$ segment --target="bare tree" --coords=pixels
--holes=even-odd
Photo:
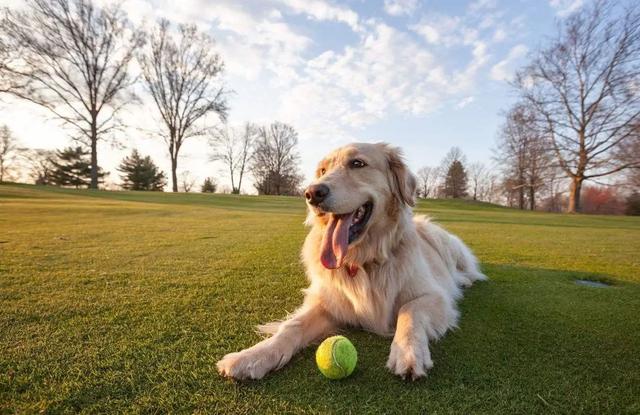
[[[248,169],[249,162],[252,156],[255,143],[259,130],[256,125],[247,122],[241,128],[237,129],[226,125],[215,130],[211,139],[211,144],[213,148],[214,152],[211,157],[213,161],[220,161],[225,165],[228,170],[233,194],[239,194],[242,187],[242,182],[244,175]]]
[[[437,192],[437,188],[440,176],[439,168],[425,166],[417,171],[418,187],[418,192],[420,197],[424,198],[435,197]]]
[[[190,192],[195,184],[196,180],[192,176],[190,171],[186,170],[181,172],[180,177],[181,185],[183,192],[188,193]]]
[[[563,182],[566,181],[566,175],[561,169],[555,166],[551,166],[546,176],[544,191],[547,199],[543,200],[542,207],[545,210],[555,212],[559,212],[563,210],[564,188]]]
[[[261,194],[290,195],[298,193],[302,177],[298,170],[299,156],[296,149],[298,141],[298,135],[294,128],[284,123],[275,122],[267,127],[260,128],[251,168],[255,181],[256,190]]]
[[[504,178],[504,187],[508,197],[510,206],[512,198],[517,193],[518,206],[521,210],[525,208],[525,183],[527,159],[527,150],[528,144],[532,139],[531,135],[534,131],[531,127],[533,126],[532,121],[528,117],[525,105],[516,105],[506,114],[506,120],[500,131],[498,138],[496,159],[502,166]]]
[[[481,200],[491,203],[497,203],[500,198],[500,176],[491,170],[487,172],[485,179],[485,184],[483,187],[483,192],[481,196]]]
[[[570,17],[564,22],[558,35],[548,48],[539,51],[530,64],[517,74],[514,84],[535,115],[537,127],[550,139],[554,155],[559,165],[571,180],[571,187],[568,211],[573,212],[580,211],[580,192],[584,181],[609,175],[633,166],[636,162],[622,162],[614,156],[616,149],[638,132],[633,127],[640,119],[640,95],[637,90],[640,80],[640,8],[636,2],[630,2],[626,10],[616,10],[616,3],[599,0]]]
[[[29,174],[35,185],[46,185],[51,184],[53,173],[55,167],[52,162],[56,155],[56,152],[52,150],[38,149],[25,149],[22,155],[28,166]]]
[[[549,144],[536,127],[535,113],[526,105],[518,102],[506,115],[506,120],[501,129],[497,142],[496,159],[502,166],[503,173],[505,177],[504,183],[506,192],[512,197],[517,195],[518,207],[524,210],[528,200],[531,211],[535,209],[536,192],[544,186],[546,176],[551,163],[549,152]]]
[[[13,164],[17,158],[19,150],[18,144],[10,129],[4,124],[0,129],[0,184],[4,181],[14,166]]]
[[[480,162],[476,162],[469,165],[468,173],[473,201],[474,200],[482,199],[484,182],[487,172],[486,166]]]
[[[170,23],[166,20],[160,20],[156,28],[151,35],[149,47],[139,58],[143,71],[143,76],[147,87],[156,105],[166,129],[162,135],[168,147],[171,162],[172,188],[174,192],[178,192],[177,165],[180,150],[186,140],[192,137],[206,134],[208,129],[198,123],[205,121],[208,115],[214,115],[224,120],[228,110],[223,87],[220,78],[224,66],[221,58],[214,50],[214,42],[207,34],[199,32],[195,25],[179,25],[177,38],[170,34]]]
[[[544,189],[545,185],[550,179],[552,172],[552,159],[550,154],[548,141],[542,137],[535,137],[537,138],[528,143],[527,155],[525,186],[528,192],[528,201],[530,210],[535,210],[538,192]]]
[[[132,101],[133,97],[128,91],[134,80],[128,73],[128,66],[135,52],[143,43],[144,39],[141,33],[129,30],[127,17],[117,4],[98,9],[91,0],[26,0],[24,11],[6,9],[0,25],[0,37],[4,46],[0,46],[0,54],[5,53],[5,59],[0,65],[1,77],[0,88],[6,92],[44,107],[79,133],[74,138],[91,149],[91,188],[98,188],[98,172],[97,149],[98,142],[115,129],[122,127],[117,115],[125,105]]]
[[[619,162],[631,164],[632,166],[626,173],[624,179],[624,186],[635,192],[640,191],[640,122],[635,127],[635,133],[632,139],[620,146],[616,153],[616,157],[618,157]]]
[[[12,77],[9,77],[9,73],[7,69],[7,65],[10,61],[10,51],[9,46],[6,40],[4,36],[0,36],[0,98],[2,97],[1,93],[7,93],[15,88],[12,84]]]

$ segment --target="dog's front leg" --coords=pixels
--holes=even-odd
[[[227,354],[217,364],[218,371],[224,376],[240,379],[260,379],[271,370],[277,370],[286,364],[296,352],[310,343],[334,331],[336,326],[330,315],[318,304],[305,304],[286,320],[278,324],[277,330],[272,337],[266,339],[249,348],[239,352]]]
[[[403,305],[399,310],[396,329],[389,356],[387,367],[391,372],[404,378],[410,377],[414,380],[425,375],[427,370],[433,367],[428,343],[430,339],[435,339],[441,336],[450,327],[455,325],[457,313],[454,307],[446,301],[444,296],[437,294],[429,294],[417,298]]]

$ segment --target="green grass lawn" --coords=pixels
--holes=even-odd
[[[476,252],[490,280],[468,289],[461,303],[461,327],[431,347],[435,367],[423,381],[406,382],[392,376],[384,367],[391,340],[360,331],[346,332],[359,350],[359,364],[353,376],[341,381],[328,381],[316,371],[313,347],[299,354],[284,369],[256,382],[238,383],[219,377],[214,363],[225,354],[251,345],[258,340],[254,325],[282,317],[301,303],[305,280],[298,253],[305,235],[303,201],[297,198],[119,192],[97,192],[0,185],[0,413],[138,412],[255,413],[640,413],[640,218],[567,215],[521,212],[489,205],[447,201],[422,201],[416,211],[427,213],[465,240]],[[574,284],[577,278],[609,281],[611,288],[592,288]]]

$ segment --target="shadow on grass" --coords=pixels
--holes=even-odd
[[[459,329],[450,332],[440,341],[430,346],[435,366],[426,379],[408,383],[393,376],[384,368],[391,340],[360,331],[347,332],[359,351],[358,367],[351,377],[340,381],[329,381],[321,376],[315,366],[314,355],[315,347],[310,347],[298,355],[282,370],[260,381],[240,384],[236,391],[242,399],[268,394],[274,401],[283,401],[314,412],[357,413],[567,413],[634,413],[640,410],[636,386],[640,384],[640,318],[640,285],[616,281],[594,274],[487,264],[484,269],[491,279],[467,290],[460,306],[462,314]],[[575,279],[599,280],[604,279],[615,286],[604,289],[575,285]]]

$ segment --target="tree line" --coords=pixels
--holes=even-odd
[[[126,106],[140,104],[141,98],[135,93],[135,86],[140,82],[145,92],[153,101],[160,127],[151,134],[163,139],[170,161],[171,188],[175,192],[179,187],[178,168],[180,152],[186,142],[195,137],[211,137],[216,156],[223,152],[219,125],[226,122],[228,115],[227,91],[221,78],[224,68],[223,58],[215,51],[215,41],[208,35],[198,30],[195,25],[181,24],[174,27],[167,19],[162,19],[150,30],[134,29],[120,3],[98,8],[92,0],[26,0],[23,9],[3,8],[0,23],[0,93],[23,99],[44,108],[74,131],[73,138],[80,147],[70,147],[55,154],[36,152],[42,181],[97,189],[103,177],[98,162],[98,144],[103,141],[118,142],[117,137],[125,128],[121,115]],[[239,192],[244,171],[250,168],[256,177],[256,187],[259,192],[295,193],[301,177],[297,169],[297,135],[291,126],[275,123],[249,135],[243,161],[238,166],[235,160],[219,160],[231,162],[231,180],[241,164],[238,187],[233,184],[233,192]],[[46,176],[52,165],[74,155],[78,161],[88,156],[89,169],[75,172],[89,177],[69,183]],[[127,163],[137,162],[152,170],[148,159],[133,153]],[[7,145],[7,155],[1,158],[2,164],[15,158]],[[254,145],[264,151],[258,159],[253,151]],[[133,73],[134,62],[140,67],[140,74]],[[3,131],[6,143],[12,135]],[[7,167],[3,164],[0,168],[3,174]],[[61,172],[60,168],[54,167],[52,171]],[[129,186],[125,179],[123,187]]]
[[[417,171],[417,196],[424,199],[435,198],[452,198],[467,199],[492,203],[503,203],[503,189],[499,184],[500,176],[491,168],[480,162],[469,163],[461,149],[457,147],[452,147],[437,167],[425,166]]]
[[[178,175],[179,156],[184,143],[197,137],[207,138],[211,146],[211,160],[223,164],[233,193],[239,193],[249,173],[258,194],[297,194],[302,178],[299,170],[298,135],[292,127],[277,121],[263,127],[249,122],[237,127],[227,125],[229,92],[222,83],[223,58],[215,52],[214,40],[191,24],[174,26],[167,20],[161,20],[150,30],[133,29],[120,6],[96,7],[91,0],[26,0],[24,9],[16,10],[4,9],[0,27],[0,92],[38,104],[73,129],[77,145],[55,152],[32,150],[27,154],[37,182],[96,188],[105,177],[98,164],[98,142],[115,140],[124,127],[121,114],[125,106],[140,103],[134,87],[139,84],[154,104],[160,127],[152,135],[162,138],[170,160],[171,171],[167,178],[148,157],[134,152],[118,167],[123,188],[159,190],[170,180],[172,191],[189,190],[195,185],[187,170]],[[453,148],[438,167],[424,167],[418,171],[420,197],[467,198],[529,209],[566,210],[574,212],[591,209],[606,197],[620,193],[613,178],[623,177],[628,189],[628,205],[640,198],[640,32],[640,7],[633,2],[625,6],[606,0],[597,0],[560,22],[557,35],[529,57],[531,61],[517,72],[511,84],[518,101],[504,112],[504,121],[498,133],[492,166],[467,162],[460,149]],[[0,130],[0,182],[4,179],[20,150],[6,127]],[[209,177],[201,189],[216,189],[215,179]],[[139,75],[131,72],[135,62],[140,68]],[[70,172],[81,176],[69,179]]]
[[[299,195],[303,177],[298,169],[299,155],[296,149],[298,137],[295,129],[284,123],[276,122],[263,128],[247,122],[243,127],[234,128],[229,126],[221,127],[210,137],[211,161],[219,161],[225,166],[231,185],[230,193],[240,194],[243,179],[250,172],[254,179],[254,187],[259,194],[278,195]],[[15,176],[18,170],[28,170],[34,184],[82,188],[91,188],[92,173],[90,152],[82,146],[70,146],[56,151],[22,148],[8,127],[3,125],[0,129],[0,183]],[[125,190],[148,191],[163,191],[168,181],[167,176],[149,156],[140,154],[136,148],[129,155],[124,157],[116,169],[119,174],[119,186]],[[185,169],[176,179],[177,189],[186,192],[191,191],[195,184],[190,172]],[[216,178],[206,177],[200,188],[201,192],[212,193],[219,189]],[[97,179],[99,186],[109,174],[98,166]]]

